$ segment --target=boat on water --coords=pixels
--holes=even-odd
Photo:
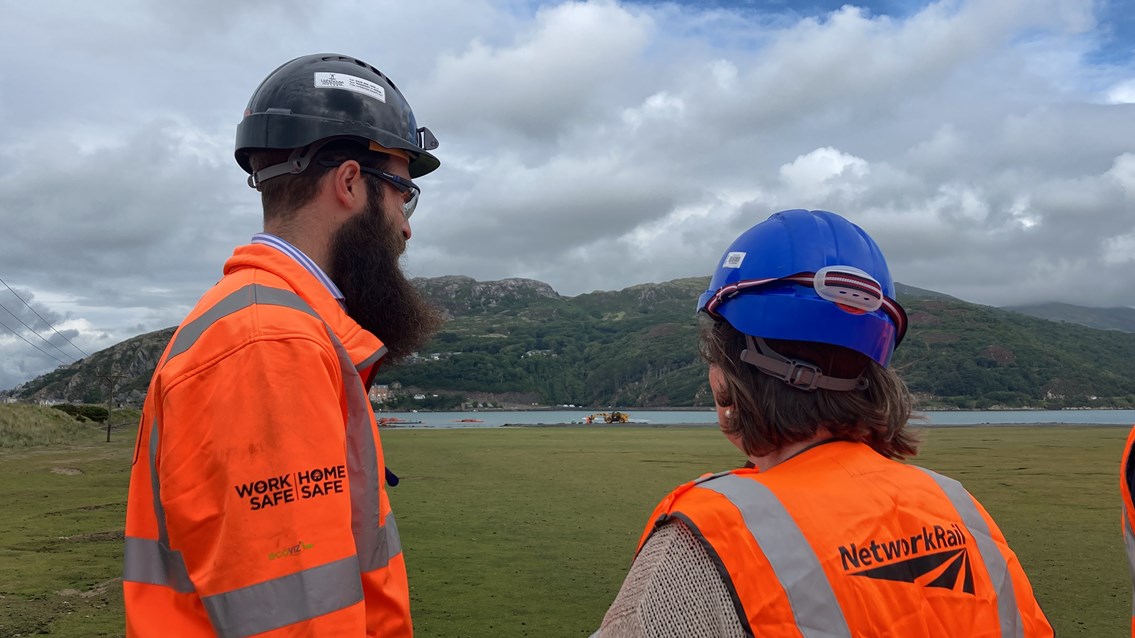
[[[473,418],[463,418],[452,421],[458,423],[480,423],[485,421],[483,419]]]
[[[594,413],[583,418],[576,423],[585,424],[606,424],[629,423],[646,423],[646,420],[636,419],[632,419],[628,413],[619,411],[605,412]]]
[[[420,424],[424,423],[420,420],[409,420],[396,417],[377,417],[376,421],[379,427],[383,427],[399,425]]]

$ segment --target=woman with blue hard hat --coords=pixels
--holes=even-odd
[[[596,636],[970,637],[1054,635],[1022,568],[993,519],[956,480],[899,461],[916,453],[918,441],[907,428],[913,405],[908,389],[888,365],[908,326],[884,257],[870,235],[842,217],[826,211],[789,210],[777,213],[739,236],[723,255],[697,308],[702,321],[698,347],[708,367],[721,432],[749,458],[744,468],[701,477],[672,491],[656,508],[640,540],[635,561]]]

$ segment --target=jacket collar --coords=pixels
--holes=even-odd
[[[374,366],[386,352],[384,345],[378,337],[365,330],[346,313],[338,301],[319,280],[291,257],[272,247],[260,244],[253,244],[238,247],[224,265],[225,276],[247,267],[266,271],[281,279],[309,305],[331,329],[344,346],[364,381],[373,376]]]

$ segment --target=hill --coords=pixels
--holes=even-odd
[[[1130,358],[1135,352],[1135,335],[1043,320],[1002,309],[946,299],[907,299],[899,296],[911,319],[911,329],[903,346],[896,352],[895,363],[910,387],[926,404],[968,408],[1011,407],[1135,407],[1135,361]]]
[[[103,441],[106,434],[105,422],[98,422],[73,416],[61,410],[43,406],[13,403],[0,405],[0,451],[5,449],[88,443]],[[110,426],[113,431],[128,431],[131,437],[140,417],[140,411],[136,409],[115,409],[112,414]]]
[[[464,276],[414,280],[421,290],[446,311],[449,320],[425,351],[398,366],[383,367],[375,382],[399,387],[403,393],[447,394],[479,400],[507,398],[513,403],[572,404],[584,406],[674,406],[711,405],[705,370],[696,353],[694,303],[709,279],[689,278],[563,298],[545,283],[522,278],[483,283]],[[1043,320],[1003,309],[968,303],[940,293],[900,285],[898,294],[911,319],[911,330],[894,360],[923,407],[1135,407],[1135,335]],[[155,363],[173,331],[169,329],[134,338],[22,385],[6,394],[24,400],[105,401],[106,375],[122,375],[114,399],[123,403],[140,404]]]
[[[380,372],[379,381],[439,392],[527,392],[545,402],[585,405],[666,406],[711,404],[704,369],[695,352],[696,324],[693,318],[694,303],[709,281],[702,277],[655,284],[645,284],[618,291],[589,293],[572,298],[546,297],[511,310],[455,317],[435,340],[432,356]],[[1135,406],[1135,336],[1058,324],[991,307],[968,303],[940,293],[899,285],[899,299],[911,316],[912,328],[894,360],[923,407],[991,408],[1002,407]]]
[[[6,392],[0,392],[0,398],[9,397],[25,401],[50,401],[74,403],[105,403],[108,390],[113,382],[115,403],[129,405],[139,405],[143,402],[149,383],[157,362],[176,329],[172,327],[137,336],[71,364],[58,368]]]
[[[0,449],[9,448],[17,448],[72,443],[78,441],[94,439],[97,434],[89,423],[81,423],[71,416],[61,411],[39,406],[12,404],[0,404]]]
[[[901,283],[895,282],[896,294],[897,298],[907,300],[914,299],[941,300],[962,301],[954,297],[938,292],[907,285]]]
[[[1004,309],[1047,320],[1070,323],[1106,330],[1115,330],[1135,333],[1135,308],[1127,307],[1098,308],[1059,303],[1010,306]]]

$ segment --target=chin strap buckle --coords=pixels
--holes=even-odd
[[[864,390],[868,385],[867,379],[862,376],[849,379],[826,376],[819,367],[809,362],[787,358],[773,350],[763,339],[745,335],[747,348],[740,355],[741,361],[752,365],[765,374],[781,380],[795,388],[811,392],[819,388],[836,391]]]
[[[788,368],[784,376],[784,381],[797,388],[807,391],[814,391],[818,386],[818,382],[824,375],[818,366],[810,363],[794,359],[787,359],[785,363],[787,364]]]

